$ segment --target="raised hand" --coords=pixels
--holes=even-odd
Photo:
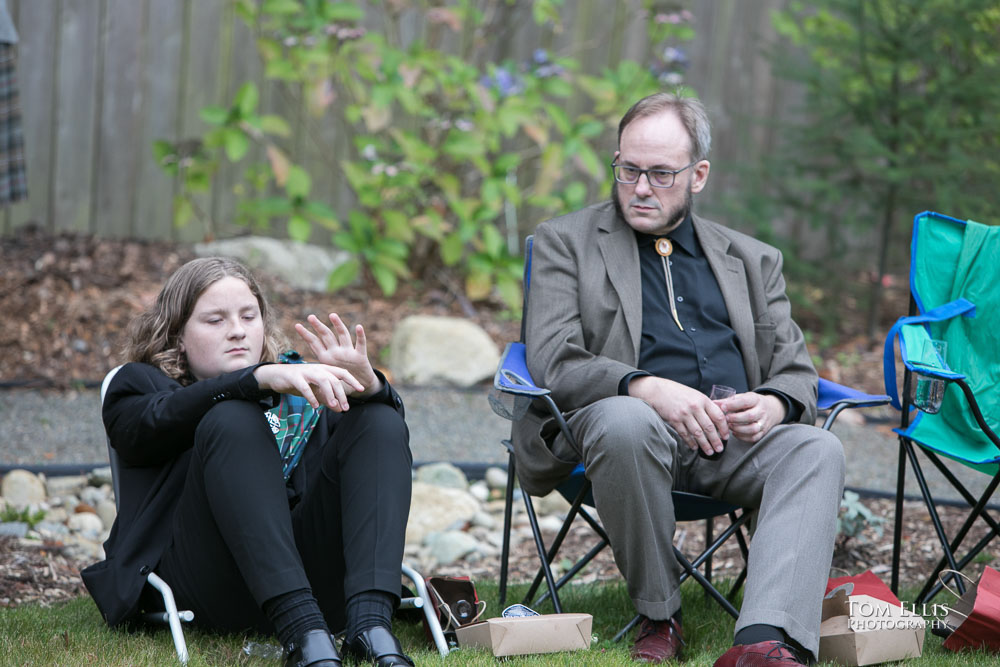
[[[355,326],[356,342],[352,338],[349,330],[336,313],[332,313],[328,315],[333,329],[329,328],[315,315],[309,315],[307,320],[312,328],[310,332],[302,323],[296,323],[295,330],[310,348],[314,356],[320,363],[344,369],[361,382],[363,388],[358,394],[363,397],[377,393],[383,387],[375,373],[368,357],[365,332],[360,324]]]
[[[325,364],[265,364],[254,369],[254,375],[261,389],[282,393],[298,395],[306,399],[313,408],[318,408],[321,404],[336,412],[343,412],[349,409],[347,396],[361,393],[365,388],[351,373],[342,368]]]

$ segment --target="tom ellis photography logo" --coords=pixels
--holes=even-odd
[[[885,602],[851,599],[849,603],[849,626],[854,631],[899,630],[917,630],[928,626],[933,630],[951,631],[955,629],[945,621],[952,609],[942,604],[914,604],[902,602],[897,605]]]

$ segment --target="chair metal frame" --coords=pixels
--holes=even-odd
[[[194,612],[187,610],[178,610],[172,590],[168,583],[152,571],[147,576],[147,583],[160,593],[166,611],[144,613],[142,617],[146,622],[168,625],[179,662],[184,666],[189,662],[189,656],[181,622],[194,622]],[[401,598],[399,609],[421,609],[426,619],[434,645],[442,657],[449,656],[450,650],[435,610],[434,603],[427,590],[423,576],[404,562],[401,566],[401,574],[409,579],[416,590],[416,596]],[[109,462],[112,473],[112,483],[117,509],[119,501],[119,462],[117,453],[112,446],[108,437],[107,442]],[[102,407],[110,381],[122,366],[118,366],[111,370],[102,381],[100,395]]]
[[[585,504],[593,505],[590,483],[579,464],[569,480],[557,489],[568,499],[572,498],[570,510],[552,544],[547,549],[542,538],[531,497],[521,492],[540,563],[540,567],[524,599],[526,605],[544,578],[548,591],[534,601],[535,606],[551,597],[556,613],[563,611],[557,591],[611,543],[602,526],[585,508]],[[748,549],[742,529],[753,513],[707,496],[674,491],[675,520],[679,522],[701,520],[706,522],[706,548],[693,560],[688,560],[675,545],[674,554],[683,570],[679,580],[681,584],[690,576],[728,613],[736,619],[739,614],[732,602],[746,577],[746,564],[724,597],[711,582],[712,555],[731,537],[735,535],[746,563]],[[556,422],[561,433],[571,443],[575,442],[572,432],[547,389],[535,384],[527,367],[524,344],[526,307],[522,309],[521,341],[507,345],[494,378],[494,389],[502,393],[541,403]],[[843,409],[884,405],[891,399],[885,395],[870,395],[820,378],[818,408],[830,411],[822,428],[829,430]],[[599,541],[556,582],[552,573],[551,566],[577,515],[581,517],[597,534]],[[511,440],[504,440],[502,444],[508,449],[508,475],[506,491],[499,594],[501,607],[505,604],[506,596],[516,462]],[[525,307],[530,286],[531,259],[533,239],[530,235],[525,241],[524,302]],[[728,515],[731,524],[713,540],[713,519]],[[613,638],[619,641],[641,618],[637,616]],[[704,575],[698,570],[704,566]]]
[[[933,451],[905,434],[914,422],[911,418],[911,387],[916,373],[904,359],[903,391],[899,404],[901,411],[900,427],[896,430],[899,442],[891,583],[892,592],[898,593],[902,538],[903,503],[907,460],[912,468],[940,544],[943,554],[915,600],[916,605],[928,602],[943,589],[945,580],[950,576],[961,595],[967,588],[962,577],[955,575],[938,576],[947,568],[959,572],[980,553],[1000,532],[1000,524],[987,513],[987,504],[1000,483],[1000,468],[977,499]],[[953,538],[949,539],[940,518],[936,505],[914,447],[914,443],[972,509]],[[886,339],[885,368],[887,391],[895,393],[895,372],[889,368],[896,331],[904,324],[923,324],[965,314],[975,304],[952,302],[920,313],[923,308],[914,293],[914,275],[911,276],[908,316],[895,324]],[[966,380],[965,369],[945,369],[939,372],[922,368],[920,374],[937,378],[959,387],[979,427],[1000,453],[1000,438],[986,422],[973,391]],[[956,554],[977,519],[982,519],[991,530],[956,561]],[[965,226],[966,221],[926,210],[914,217],[914,239],[924,216]],[[916,253],[915,244],[910,252]]]

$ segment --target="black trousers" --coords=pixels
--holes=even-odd
[[[400,595],[400,573],[410,501],[412,456],[408,444],[408,431],[401,415],[388,405],[377,403],[356,404],[340,415],[324,409],[293,476],[296,494],[284,482],[274,437],[259,405],[241,401],[223,401],[211,409],[198,426],[188,475],[172,524],[172,541],[156,570],[172,586],[179,608],[193,610],[198,625],[225,631],[253,629],[270,634],[274,629],[261,610],[262,603],[277,595],[301,588],[311,588],[333,632],[345,627],[345,601],[357,593],[372,589]]]

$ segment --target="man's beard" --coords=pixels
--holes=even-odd
[[[693,204],[693,194],[689,185],[686,192],[683,204],[676,209],[667,227],[672,230],[677,227],[680,223],[690,215]],[[620,218],[628,224],[620,199],[618,191],[617,183],[613,181],[611,189],[611,198],[617,214]]]

